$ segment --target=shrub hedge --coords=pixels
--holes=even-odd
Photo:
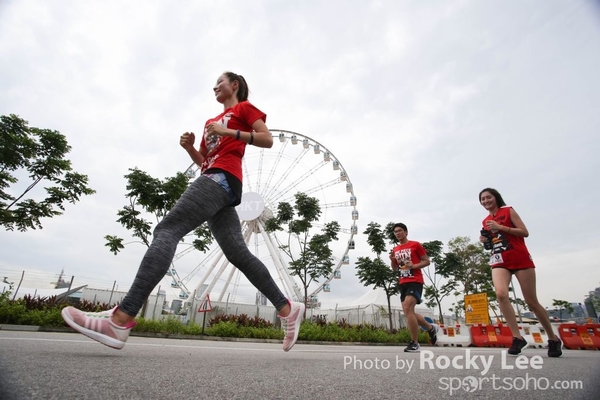
[[[219,315],[209,321],[204,330],[200,325],[190,322],[184,323],[177,317],[168,317],[161,321],[137,318],[137,325],[133,328],[133,332],[140,332],[160,334],[195,335],[205,334],[209,336],[282,340],[284,335],[282,329],[276,327],[270,322],[258,317],[251,317],[243,315]],[[393,344],[404,344],[410,340],[410,334],[406,328],[391,332],[385,329],[370,324],[350,325],[344,319],[334,322],[315,321],[317,322],[304,321],[301,325],[298,339],[305,341],[347,342]],[[10,292],[0,293],[0,324],[29,325],[48,327],[67,327],[59,312],[68,304],[62,303],[57,303],[55,298],[33,298],[29,296],[14,300],[10,300]],[[115,305],[111,305],[81,301],[77,305],[78,309],[94,312],[110,309]],[[428,336],[426,332],[419,331],[419,342],[428,344]]]

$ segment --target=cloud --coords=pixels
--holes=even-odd
[[[116,211],[126,203],[124,175],[135,166],[161,179],[188,168],[190,160],[177,144],[180,133],[201,130],[205,120],[221,111],[211,90],[219,74],[228,69],[243,74],[249,82],[252,102],[268,114],[268,127],[293,131],[313,138],[331,150],[347,172],[358,199],[360,233],[371,220],[383,224],[400,219],[409,225],[413,240],[448,240],[459,235],[475,238],[485,213],[475,198],[483,187],[497,187],[522,216],[532,235],[527,242],[538,265],[538,295],[546,306],[557,296],[576,302],[600,282],[595,262],[598,257],[595,207],[599,141],[597,136],[600,56],[595,40],[600,30],[599,10],[593,4],[554,2],[494,5],[470,1],[434,2],[355,1],[305,2],[254,1],[153,3],[141,2],[47,2],[33,1],[5,2],[0,7],[0,54],[5,61],[0,68],[0,114],[18,113],[33,126],[54,129],[66,135],[73,149],[69,156],[76,171],[87,174],[97,194],[83,198],[76,206],[68,205],[64,215],[44,222],[43,231],[0,233],[3,246],[0,270],[15,276],[25,269],[82,276],[106,286],[116,280],[125,288],[134,277],[144,246],[129,245],[124,253],[114,257],[104,246],[104,234],[125,233],[116,222]],[[369,290],[358,283],[352,265],[343,267],[343,279],[332,281],[332,292],[322,295],[323,303],[334,304]],[[352,257],[371,254],[362,235],[358,235]],[[572,284],[556,291],[567,264]],[[201,260],[197,254],[188,260],[190,271]]]

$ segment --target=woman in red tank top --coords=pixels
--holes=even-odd
[[[535,268],[524,239],[530,235],[524,223],[513,207],[507,206],[499,192],[491,188],[485,188],[479,194],[480,204],[490,213],[483,221],[483,227],[480,242],[490,244],[485,247],[491,251],[490,264],[492,268],[492,279],[500,309],[513,335],[513,342],[507,354],[517,355],[527,346],[527,342],[520,334],[515,312],[510,302],[509,295],[509,287],[513,273],[520,285],[525,301],[530,309],[536,316],[548,334],[548,357],[560,357],[562,353],[560,340],[554,332],[549,318],[544,308],[537,300]]]

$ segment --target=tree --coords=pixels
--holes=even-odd
[[[462,318],[465,309],[464,298],[457,298],[455,302],[452,303],[450,308],[448,310],[453,313],[454,317],[458,320]]]
[[[303,193],[296,193],[294,207],[285,201],[278,204],[277,215],[265,221],[265,228],[267,232],[283,231],[287,229],[287,242],[284,244],[280,242],[278,236],[274,235],[279,247],[291,260],[288,267],[290,274],[299,278],[303,286],[304,302],[308,307],[308,288],[313,283],[317,283],[320,279],[331,275],[334,263],[333,253],[329,245],[334,240],[339,240],[337,235],[341,228],[337,221],[326,223],[319,233],[315,232],[314,225],[321,215],[321,211],[318,199],[309,196]]]
[[[454,280],[443,282],[443,277],[437,272],[438,266],[443,266],[446,261],[445,254],[442,253],[443,244],[440,240],[436,240],[429,242],[425,242],[422,244],[434,266],[434,271],[432,274],[429,266],[421,271],[427,277],[431,284],[424,286],[424,296],[426,300],[425,304],[430,308],[438,307],[440,323],[444,325],[442,306],[442,300],[451,294],[456,293],[458,283]]]
[[[443,262],[436,264],[436,270],[438,274],[448,280],[448,285],[453,288],[455,296],[477,293],[486,293],[488,297],[488,303],[494,312],[494,303],[496,300],[495,292],[493,288],[491,274],[491,269],[488,264],[489,257],[480,243],[471,243],[470,238],[466,237],[457,237],[449,240],[448,245],[449,251],[443,255]],[[464,306],[464,299],[458,299],[451,310],[456,315],[461,315],[459,308]]]
[[[559,312],[559,320],[562,321],[562,312],[563,310],[568,311],[569,315],[570,315],[574,312],[574,308],[572,306],[568,301],[553,299],[552,307],[558,308]]]
[[[492,291],[491,269],[488,262],[489,257],[480,243],[471,243],[469,237],[457,237],[449,240],[448,244],[449,252],[446,256],[446,261],[445,266],[454,271],[454,275],[462,285],[464,295],[468,294],[486,292]]]
[[[398,276],[397,272],[392,269],[389,264],[382,259],[381,255],[385,250],[386,238],[391,241],[386,231],[383,231],[380,224],[371,221],[363,233],[367,235],[367,242],[371,247],[376,256],[374,259],[367,257],[358,257],[356,265],[356,274],[360,282],[367,286],[373,285],[373,290],[379,288],[383,289],[386,295],[388,308],[388,312],[390,331],[393,327],[392,320],[391,301],[391,297],[399,292]]]
[[[29,229],[43,229],[41,219],[62,215],[66,201],[73,204],[79,201],[81,196],[96,193],[88,186],[88,177],[72,170],[71,161],[64,157],[71,151],[65,136],[54,130],[29,127],[27,122],[16,115],[0,116],[0,224],[7,230],[17,229],[23,232]],[[41,181],[47,181],[51,184],[45,188],[44,199],[24,198],[27,194],[34,195],[32,191]],[[21,180],[16,176],[28,174],[30,181],[17,189],[16,184]]]
[[[129,203],[116,213],[120,217],[116,220],[129,231],[134,238],[138,238],[140,242],[149,248],[151,241],[152,227],[153,223],[143,218],[142,211],[152,214],[157,224],[167,214],[181,196],[189,184],[190,177],[182,173],[177,173],[174,177],[166,178],[162,181],[153,177],[135,167],[129,174],[125,175],[127,182],[126,188],[129,192],[125,195],[129,199]],[[204,252],[208,249],[213,240],[212,235],[206,223],[204,223],[194,230],[190,249],[194,249]],[[106,245],[115,255],[125,247],[124,239],[114,235],[105,235]],[[172,276],[180,286],[182,283],[178,276]],[[144,315],[147,304],[147,300],[141,313]]]
[[[188,186],[190,177],[182,173],[177,173],[174,177],[166,178],[162,181],[136,168],[132,168],[130,173],[124,176],[127,181],[126,187],[127,191],[126,196],[130,203],[117,212],[118,217],[117,222],[130,231],[132,236],[139,239],[142,244],[149,247],[151,242],[152,228],[153,223],[144,218],[142,212],[152,214],[156,223],[160,222],[181,196]],[[199,251],[205,252],[214,241],[206,223],[204,223],[193,232],[195,238],[190,244]],[[124,248],[124,239],[113,235],[105,235],[106,245],[115,255]]]

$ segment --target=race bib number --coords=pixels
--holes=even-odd
[[[495,266],[494,265],[503,263],[504,261],[501,253],[497,253],[499,254],[492,254],[490,258],[490,262],[489,262],[491,266]]]

